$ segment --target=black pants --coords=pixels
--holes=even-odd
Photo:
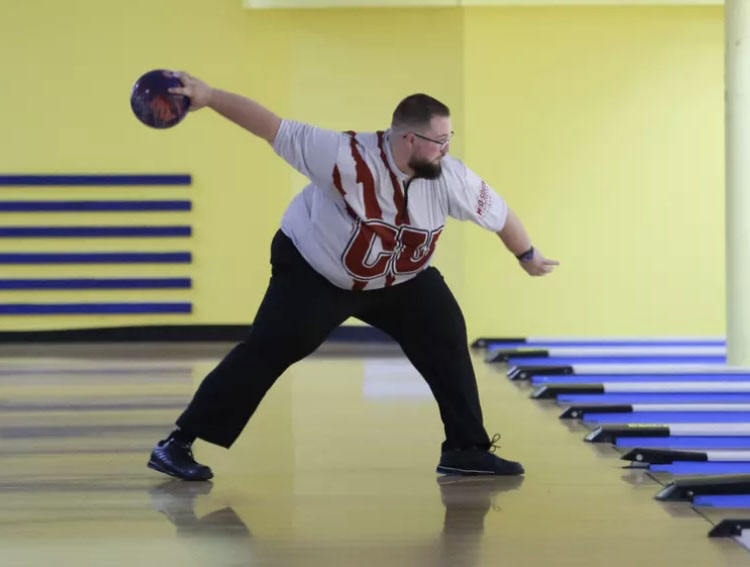
[[[202,439],[227,448],[236,440],[268,390],[288,366],[312,353],[336,327],[352,316],[384,331],[397,341],[410,361],[425,379],[437,401],[445,430],[443,450],[473,446],[489,447],[489,439],[484,428],[475,377],[469,354],[465,323],[459,306],[437,269],[429,268],[407,282],[383,289],[354,291],[337,288],[312,269],[286,235],[279,230],[273,240],[271,250],[272,275],[270,283],[247,338],[236,346],[203,381],[190,404],[177,421],[178,426]]]

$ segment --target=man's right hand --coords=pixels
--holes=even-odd
[[[181,87],[170,88],[169,92],[175,94],[180,94],[186,96],[190,99],[190,105],[189,110],[194,111],[207,106],[210,102],[211,96],[213,92],[213,88],[208,85],[204,82],[184,72],[174,72],[173,76],[179,78],[183,86]]]

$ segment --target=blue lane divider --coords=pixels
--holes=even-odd
[[[702,374],[662,374],[650,375],[628,374],[595,374],[575,375],[531,376],[531,385],[562,384],[594,384],[624,382],[660,383],[667,382],[746,382],[750,381],[750,373],[735,373],[731,374],[709,373]]]
[[[693,506],[700,507],[733,508],[750,508],[750,495],[698,495],[693,498]]]
[[[584,413],[582,421],[593,424],[648,424],[681,423],[750,423],[750,412],[651,412],[646,411],[642,412],[622,413]]]
[[[556,366],[590,364],[663,364],[671,363],[675,364],[684,363],[707,364],[726,364],[726,356],[655,356],[651,357],[645,356],[593,356],[591,357],[551,357],[543,358],[527,357],[511,358],[507,364],[515,366]]]
[[[157,303],[77,303],[55,304],[0,304],[0,315],[45,315],[68,314],[168,314],[191,313],[192,308],[191,303],[181,302],[161,302]]]
[[[671,464],[658,465],[654,464],[649,466],[649,470],[655,472],[665,472],[678,475],[695,474],[739,474],[750,473],[750,462],[744,462],[738,461],[736,462],[674,462]]]
[[[172,211],[190,211],[192,207],[191,201],[187,200],[115,201],[0,201],[0,212],[131,212]]]
[[[192,287],[191,278],[79,278],[57,279],[0,279],[0,290],[74,289],[154,289],[181,288],[186,289]]]
[[[697,394],[679,393],[672,394],[626,393],[612,393],[608,394],[561,394],[555,399],[562,404],[594,404],[598,403],[617,404],[660,403],[709,403],[713,402],[740,403],[750,403],[750,394],[745,393],[741,394],[723,393],[712,394],[706,393]]]
[[[488,342],[486,348],[490,350],[519,348],[530,347],[641,347],[665,347],[676,346],[695,347],[726,346],[726,341],[721,339],[700,341],[691,341],[669,340],[662,341],[656,340],[652,341],[646,340],[602,341],[593,340],[591,341],[581,341],[573,340],[569,341],[562,339],[558,340],[543,340],[541,341],[533,340],[525,342]]]
[[[0,264],[47,264],[70,263],[191,263],[191,252],[164,252],[154,253],[132,252],[123,253],[107,252],[99,253],[0,253]]]
[[[630,448],[697,449],[750,449],[750,437],[730,436],[703,437],[699,436],[674,436],[672,437],[617,437],[615,444],[617,447]]]
[[[24,226],[22,227],[0,227],[0,238],[39,238],[82,237],[191,237],[191,226],[185,226]]]
[[[0,175],[0,186],[116,186],[191,185],[191,176],[187,174],[117,174],[101,175],[95,174],[51,175],[37,175]]]

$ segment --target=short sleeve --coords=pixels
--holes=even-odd
[[[332,172],[337,159],[340,144],[345,137],[344,133],[320,128],[307,124],[283,119],[274,140],[273,147],[274,151],[298,171],[307,177],[318,186],[322,187],[332,184]]]
[[[484,228],[498,233],[504,227],[508,213],[508,207],[505,201],[483,180],[475,173],[461,163],[458,182],[454,187],[448,189],[449,215],[454,218],[461,220],[469,220]]]

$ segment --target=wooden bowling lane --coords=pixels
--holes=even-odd
[[[196,458],[211,465],[217,475],[211,484],[174,481],[144,467],[152,444],[166,432],[203,377],[230,345],[165,345],[162,357],[155,345],[138,346],[78,347],[37,346],[0,350],[0,542],[2,565],[179,565],[183,566],[291,565],[426,566],[569,565],[737,565],[748,560],[748,551],[733,541],[708,539],[709,522],[683,503],[659,503],[652,498],[660,486],[650,476],[624,470],[614,449],[583,443],[581,432],[561,426],[555,404],[528,400],[529,387],[515,384],[477,358],[475,362],[488,431],[502,433],[501,454],[522,461],[528,472],[524,479],[442,478],[434,473],[442,432],[437,409],[421,379],[398,353],[327,348],[291,368],[276,384],[235,446],[229,451],[198,442],[195,447]],[[53,379],[39,369],[59,369]]]

